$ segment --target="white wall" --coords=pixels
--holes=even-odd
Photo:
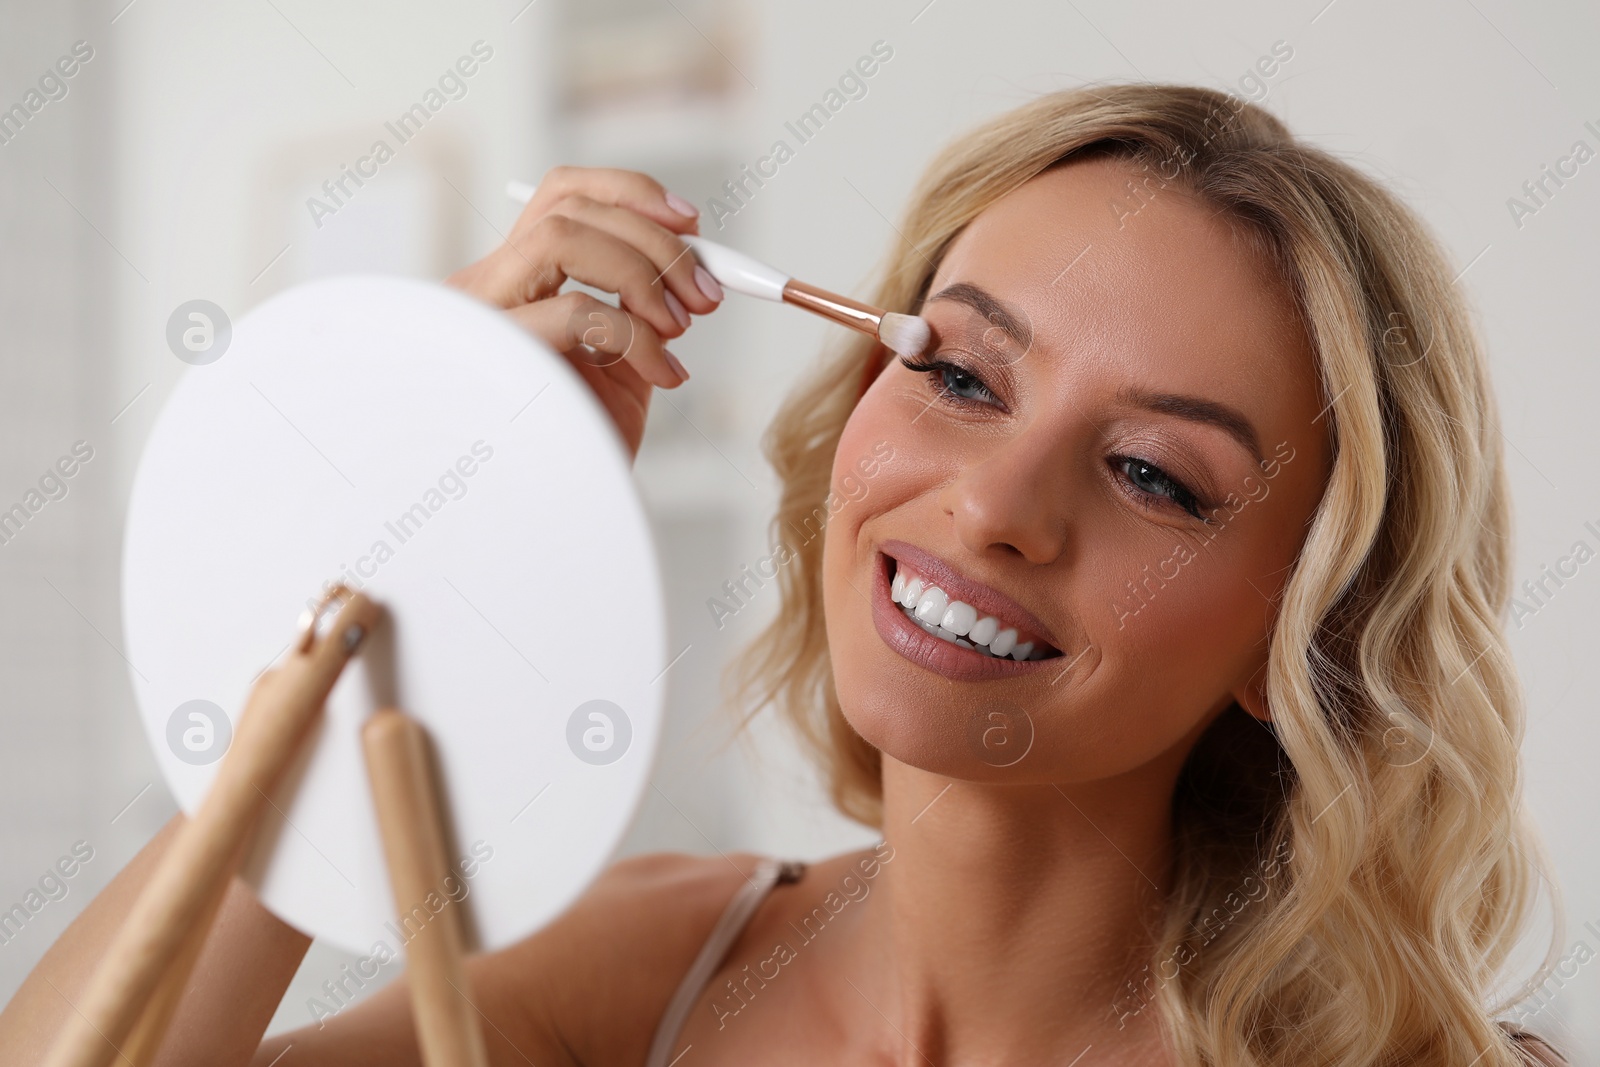
[[[818,283],[847,291],[861,287],[897,238],[890,223],[931,152],[960,129],[1047,90],[1113,77],[1230,85],[1279,39],[1295,54],[1271,85],[1268,105],[1299,132],[1386,177],[1435,227],[1460,266],[1493,355],[1518,506],[1517,575],[1532,578],[1600,523],[1600,484],[1590,403],[1597,386],[1588,303],[1600,226],[1600,164],[1588,166],[1536,215],[1515,226],[1505,200],[1580,137],[1600,148],[1600,78],[1591,59],[1600,16],[1591,5],[1500,0],[1207,5],[896,0],[894,4],[678,4],[697,24],[666,36],[672,13],[650,6],[651,40],[714,40],[738,70],[729,99],[706,110],[667,101],[581,121],[565,113],[555,90],[578,51],[564,0],[324,5],[297,0],[238,6],[179,0],[10,13],[0,57],[0,100],[10,101],[79,36],[99,50],[67,99],[44,110],[31,143],[0,147],[0,174],[15,196],[0,265],[9,279],[0,419],[0,501],[21,493],[41,464],[78,437],[93,436],[101,457],[56,512],[33,558],[0,548],[0,595],[11,608],[0,663],[12,699],[0,704],[9,749],[0,754],[0,905],[18,898],[78,838],[99,849],[68,896],[0,953],[0,995],[8,995],[58,930],[173,810],[138,731],[120,657],[115,567],[129,475],[164,397],[183,368],[162,341],[167,317],[180,302],[203,296],[237,317],[282,286],[324,271],[372,266],[435,277],[492,247],[515,214],[500,185],[562,161],[644,167],[701,205],[880,38],[895,54],[845,109],[715,235]],[[713,699],[719,667],[770,604],[759,604],[725,632],[708,627],[703,601],[743,563],[764,555],[772,486],[755,441],[780,397],[835,335],[824,323],[737,300],[675,347],[696,378],[656,409],[640,474],[668,558],[675,633],[700,645],[674,678],[660,789],[626,848],[751,849],[812,857],[871,837],[827,811],[781,732],[761,727],[761,763],[719,746],[727,731]],[[1600,914],[1600,858],[1583,815],[1600,802],[1591,650],[1600,636],[1600,564],[1586,567],[1513,635],[1532,714],[1526,748],[1530,801],[1561,865],[1572,941]],[[479,38],[496,54],[432,123],[320,230],[304,211],[305,181],[332,177]],[[1586,967],[1539,1022],[1590,1060],[1600,1054],[1600,979]],[[302,1025],[304,996],[344,958],[315,948],[275,1025]],[[71,196],[76,212],[36,179],[42,171]],[[46,229],[47,239],[17,244],[25,222]],[[627,3],[611,0],[592,17],[626,17]]]
[[[66,456],[72,477],[43,488],[54,495],[18,531],[0,532],[0,912],[9,912],[64,857],[75,878],[45,886],[52,897],[21,927],[0,924],[0,995],[6,996],[82,905],[149,833],[129,827],[133,817],[110,821],[147,778],[133,784],[138,771],[117,769],[140,735],[127,700],[126,668],[114,646],[117,599],[117,452],[122,436],[107,381],[108,312],[121,263],[100,232],[111,225],[113,191],[104,178],[110,164],[108,104],[113,95],[118,59],[83,8],[64,3],[8,13],[0,42],[0,108],[9,109],[82,39],[87,62],[66,62],[65,96],[45,104],[0,147],[0,470],[0,510],[43,500],[40,482]],[[70,850],[77,841],[91,858],[80,870]],[[70,451],[78,441],[89,462],[79,464]]]

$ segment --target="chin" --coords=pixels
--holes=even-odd
[[[959,681],[900,653],[885,640],[858,592],[861,582],[825,567],[825,613],[835,687],[845,719],[857,734],[895,762],[961,780],[996,782],[1050,781],[1053,775],[1045,774],[1035,736],[1035,719],[1013,692],[1016,681]],[[979,656],[918,630],[899,634],[914,644],[913,654],[947,656],[954,651],[962,654],[953,667],[941,660],[946,672],[993,671],[989,666],[966,661]],[[1032,664],[1009,661],[1025,676]]]

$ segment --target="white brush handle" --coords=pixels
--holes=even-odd
[[[783,302],[784,289],[791,277],[751,257],[705,238],[685,234],[682,239],[689,245],[696,259],[724,288],[769,301]],[[515,180],[507,182],[506,193],[514,200],[526,204],[536,192],[536,186]]]
[[[688,244],[699,262],[723,287],[755,297],[776,302],[783,302],[785,288],[792,278],[749,256],[707,239],[691,235],[683,235],[682,239]]]

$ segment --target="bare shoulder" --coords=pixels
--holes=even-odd
[[[814,861],[771,890],[750,918],[692,1004],[672,1050],[676,1053],[693,1045],[701,1063],[765,1062],[773,1057],[773,1048],[784,1048],[791,1061],[826,1061],[849,1044],[848,1034],[831,1029],[825,1004],[838,993],[864,913],[863,907],[885,865],[894,860],[894,849],[881,840],[878,845]],[[781,996],[763,992],[784,973]]]
[[[644,1060],[660,1016],[724,909],[764,857],[747,852],[707,857],[676,853],[653,853],[622,859],[606,870],[575,904],[550,924],[514,945],[474,960],[474,985],[520,993],[519,1029],[527,1028],[531,1044],[574,1064],[637,1064]]]

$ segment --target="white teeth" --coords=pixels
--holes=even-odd
[[[973,607],[963,602],[957,601],[949,604],[939,624],[942,628],[960,636],[964,636],[968,634],[977,619],[977,612]]]
[[[1036,642],[1018,643],[1018,631],[992,616],[980,616],[975,608],[964,602],[951,600],[943,590],[913,574],[910,578],[898,565],[890,586],[891,597],[915,623],[927,632],[962,647],[977,650],[998,658],[1009,658],[1020,661],[1032,658]]]
[[[936,623],[945,613],[948,603],[948,598],[944,592],[935,586],[930,586],[923,591],[914,608],[914,614],[921,622]]]

